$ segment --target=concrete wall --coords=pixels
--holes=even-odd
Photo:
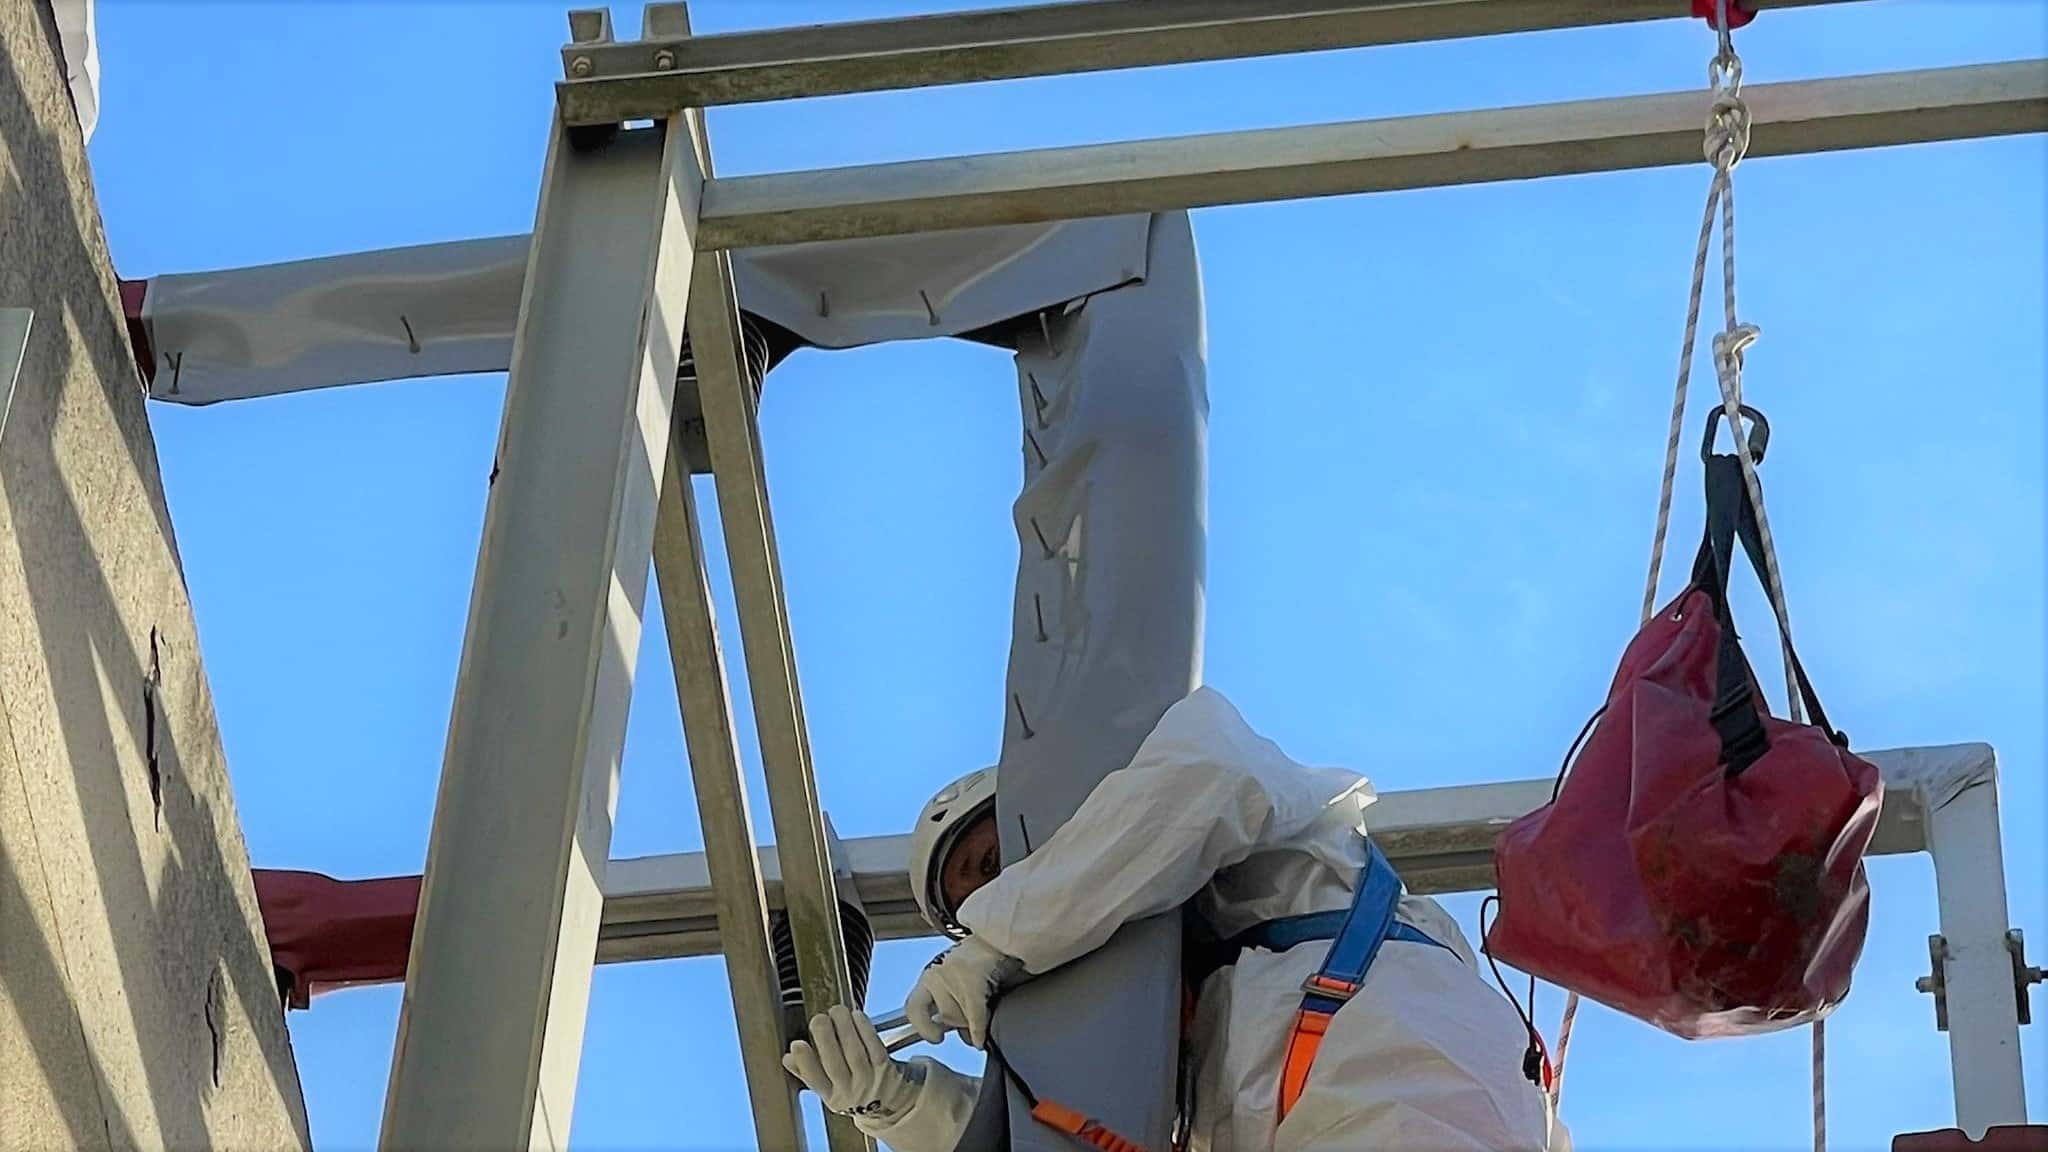
[[[0,306],[35,309],[28,354],[0,435],[0,1150],[144,1147],[282,1150],[309,1146],[304,1107],[278,1001],[146,415],[124,331],[80,133],[63,80],[47,0],[0,2]]]

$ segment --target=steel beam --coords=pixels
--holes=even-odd
[[[754,844],[746,787],[741,771],[711,594],[702,556],[700,521],[690,474],[682,466],[664,470],[654,544],[654,559],[705,851],[700,856],[715,912],[711,942],[722,947],[759,1148],[802,1150],[806,1143],[794,1082],[779,1063],[788,1039],[783,1034],[779,983],[768,929],[768,902],[761,861]],[[683,420],[679,409],[672,417],[669,450],[672,460],[685,459]],[[622,958],[601,928],[597,955],[600,962]],[[607,876],[606,919],[614,913],[612,880]]]
[[[598,946],[598,962],[605,963],[715,955],[721,950],[716,910],[720,894],[711,881],[704,852],[611,860],[605,887],[604,919]],[[933,935],[912,898],[906,871],[908,836],[879,836],[840,841],[854,874],[855,888],[878,940],[900,940]],[[758,849],[759,867],[770,909],[784,907],[779,855],[771,844]]]
[[[757,422],[758,393],[740,345],[740,322],[729,252],[698,263],[689,303],[689,333],[725,543],[734,585],[750,693],[781,862],[781,880],[807,1013],[813,1016],[841,1003],[859,1006],[852,991],[823,818],[817,794],[770,511]],[[860,1152],[873,1146],[845,1117],[827,1115],[826,1130],[832,1152]]]
[[[625,728],[692,264],[694,212],[703,179],[680,119],[667,129],[623,132],[580,148],[558,124],[551,137],[418,913],[380,1138],[386,1149],[557,1149],[567,1147]]]
[[[1924,797],[1927,846],[1935,871],[1943,959],[1936,976],[1944,986],[1957,1126],[1975,1140],[1992,1126],[2027,1124],[2027,1102],[2021,1055],[2019,1006],[2030,989],[2015,984],[2015,957],[2008,949],[2008,917],[1995,759],[1986,747],[1982,773],[1967,784]]]
[[[669,451],[679,465],[664,471],[654,539],[654,560],[705,853],[706,878],[714,895],[717,935],[723,954],[758,1147],[801,1151],[807,1143],[796,1083],[780,1066],[790,1038],[784,1035],[779,976],[771,942],[767,894],[735,734],[713,599],[704,563],[700,520],[690,470],[680,464],[689,458],[686,405],[678,403],[671,413]],[[643,18],[647,34],[689,35],[687,9],[680,5],[649,5]],[[700,172],[713,171],[702,111],[693,109],[683,115]],[[606,960],[602,929],[597,958]]]
[[[699,37],[649,36],[635,43],[571,44],[562,50],[565,80],[558,85],[558,103],[565,123],[594,124],[664,116],[674,109],[1426,41],[1689,16],[1690,0],[1093,0],[877,20],[755,30]],[[1753,9],[1806,6],[1842,0],[1751,0]]]
[[[1366,810],[1371,831],[1413,894],[1430,895],[1490,889],[1494,884],[1492,846],[1504,825],[1549,801],[1553,780],[1547,779],[1385,792]],[[605,917],[598,954],[604,962],[709,955],[719,952],[713,888],[701,852],[612,860],[606,884]],[[910,836],[894,835],[844,840],[858,891],[879,939],[903,939],[935,935],[916,910],[906,870]],[[1890,785],[1869,854],[1894,856],[1931,850],[1929,807],[1916,784]],[[1904,766],[1931,758],[1950,758],[1980,745],[1863,753],[1890,781],[1902,776]],[[773,845],[759,849],[771,907],[779,903],[779,870]],[[1949,817],[1955,829],[1985,826],[1982,815]],[[1961,869],[1936,861],[1953,876],[1943,884],[1953,886],[1962,878]],[[1988,869],[1979,868],[1970,883],[1991,883]],[[1949,849],[1966,860],[1977,858]]]
[[[1699,163],[1707,96],[1701,91],[1296,127],[718,179],[706,184],[700,246],[710,249],[860,237]],[[1749,156],[1770,156],[2048,131],[2048,61],[2036,60],[1749,87],[1745,92],[1754,121]]]

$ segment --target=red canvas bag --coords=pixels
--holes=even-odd
[[[1727,585],[1737,539],[1760,574],[1763,554],[1757,516],[1735,456],[1709,455],[1706,460],[1707,526],[1688,587],[1639,630],[1551,803],[1510,824],[1497,843],[1499,916],[1484,939],[1490,956],[1685,1038],[1766,1033],[1823,1018],[1845,995],[1866,934],[1869,892],[1862,861],[1878,818],[1882,787],[1876,768],[1848,751],[1846,739],[1831,727],[1803,669],[1792,659],[1810,725],[1771,717],[1739,641],[1728,605]]]

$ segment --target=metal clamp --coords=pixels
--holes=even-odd
[[[1931,968],[1930,975],[1917,979],[1914,986],[1917,992],[1933,994],[1934,1000],[1937,1030],[1945,1033],[1949,1028],[1945,964],[1950,955],[1945,937],[1939,934],[1928,936],[1928,949]]]
[[[2028,965],[2025,960],[2023,931],[2011,928],[2004,935],[2004,945],[2012,963],[2017,1020],[2021,1026],[2031,1024],[2030,990],[2032,985],[2048,980],[2048,973],[2039,967]],[[1945,937],[1938,934],[1928,937],[1931,970],[1929,975],[1916,980],[1915,988],[1919,993],[1931,993],[1934,997],[1937,1031],[1949,1031],[1946,976],[1946,961],[1952,957]]]
[[[2031,1023],[2030,994],[2031,986],[2048,978],[2048,973],[2040,967],[2027,965],[2025,958],[2023,932],[2019,929],[2009,929],[2005,935],[2005,945],[2012,962],[2018,1023],[2023,1026]]]

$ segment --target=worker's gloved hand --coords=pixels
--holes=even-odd
[[[782,1062],[785,1069],[818,1095],[824,1107],[833,1113],[877,1120],[892,1120],[910,1111],[925,1086],[921,1069],[891,1058],[867,1014],[837,1005],[809,1022],[810,1039],[794,1042]]]
[[[971,936],[939,956],[922,972],[904,1008],[910,1024],[925,1041],[938,1044],[948,1031],[959,1031],[975,1049],[985,1048],[994,995],[1007,983],[1013,981],[1023,972],[1019,962]]]

